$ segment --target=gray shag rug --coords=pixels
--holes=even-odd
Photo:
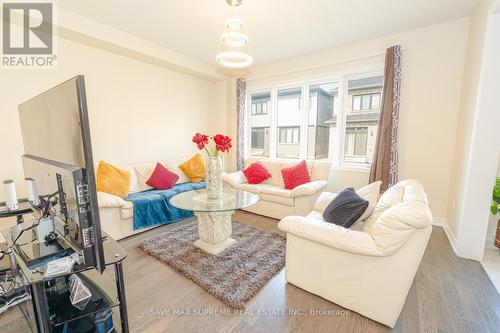
[[[236,240],[234,244],[217,255],[209,254],[192,244],[197,238],[197,226],[194,221],[187,224],[183,224],[144,240],[137,246],[149,254],[161,260],[196,283],[208,292],[229,306],[236,308],[244,308],[246,302],[251,298],[278,272],[284,267],[286,242],[285,237],[278,234],[253,228],[233,221],[231,237]]]

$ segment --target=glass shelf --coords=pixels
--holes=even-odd
[[[112,310],[120,305],[115,285],[107,275],[100,275],[97,271],[93,270],[77,274],[92,293],[91,299],[83,310],[80,310],[71,304],[70,297],[68,277],[59,277],[51,281],[44,282],[47,302],[49,322],[54,329],[58,330],[63,328],[63,326],[71,326],[71,322],[77,321],[79,326],[87,321],[93,325],[95,314],[108,310]],[[84,329],[80,332],[86,332]]]
[[[1,231],[5,239],[8,246],[12,246],[14,240],[22,229],[28,230],[21,235],[13,249],[14,256],[28,282],[33,283],[50,280],[58,276],[62,276],[69,273],[64,273],[57,275],[46,275],[41,272],[37,268],[49,261],[57,259],[70,254],[74,252],[64,237],[59,237],[60,242],[47,243],[43,240],[38,239],[38,229],[46,229],[46,224],[50,221],[42,220],[35,229],[29,230],[30,227],[38,221],[32,220]],[[126,254],[122,247],[114,240],[103,232],[103,248],[104,252],[105,266],[109,266],[126,259]],[[94,269],[94,267],[74,265],[71,269],[71,273],[76,273]]]

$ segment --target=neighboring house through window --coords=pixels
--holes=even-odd
[[[269,127],[263,127],[261,128],[252,128],[252,132],[251,136],[252,142],[251,140],[252,149],[259,150],[264,150],[265,148],[266,134],[268,134]]]
[[[315,81],[295,81],[291,85],[271,84],[262,89],[253,90],[248,86],[248,110],[247,119],[249,126],[247,133],[251,135],[251,146],[248,150],[251,156],[276,158],[330,160],[337,166],[359,166],[368,168],[373,158],[377,134],[383,84],[382,71],[374,73],[365,73],[349,75],[339,75]]]
[[[300,127],[280,127],[279,130],[279,144],[298,144],[300,140],[299,141],[300,135]]]
[[[270,157],[270,138],[271,116],[269,110],[270,108],[271,92],[264,92],[251,94],[251,111],[249,119],[251,127],[251,147],[250,152],[252,156],[266,157]]]
[[[374,94],[370,94],[354,95],[352,96],[353,100],[352,101],[352,110],[355,111],[359,111],[377,109],[380,107],[380,99],[381,93],[372,93]]]

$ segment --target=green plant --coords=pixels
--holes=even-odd
[[[493,189],[492,198],[491,211],[493,215],[495,215],[499,213],[500,197],[500,177],[498,177],[497,176],[495,185]]]

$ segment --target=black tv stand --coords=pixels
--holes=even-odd
[[[129,332],[127,311],[122,264],[127,255],[117,242],[107,235],[103,235],[103,245],[106,271],[102,274],[93,267],[75,264],[69,271],[60,274],[48,275],[43,270],[44,265],[59,258],[66,256],[71,252],[71,248],[57,247],[38,238],[34,228],[33,232],[24,232],[17,244],[13,246],[11,255],[15,263],[15,267],[3,273],[11,275],[11,280],[17,283],[15,287],[1,298],[14,300],[28,321],[32,312],[30,326],[36,327],[37,331],[42,333],[65,332],[95,332],[95,324],[101,317],[107,319],[111,318],[114,328],[112,332]],[[72,305],[69,298],[69,277],[73,274],[77,274],[91,291],[93,296],[82,311]],[[2,232],[8,246],[12,245],[17,226]],[[25,227],[31,223],[36,223],[36,220],[24,223]],[[31,302],[25,301],[31,298]]]

